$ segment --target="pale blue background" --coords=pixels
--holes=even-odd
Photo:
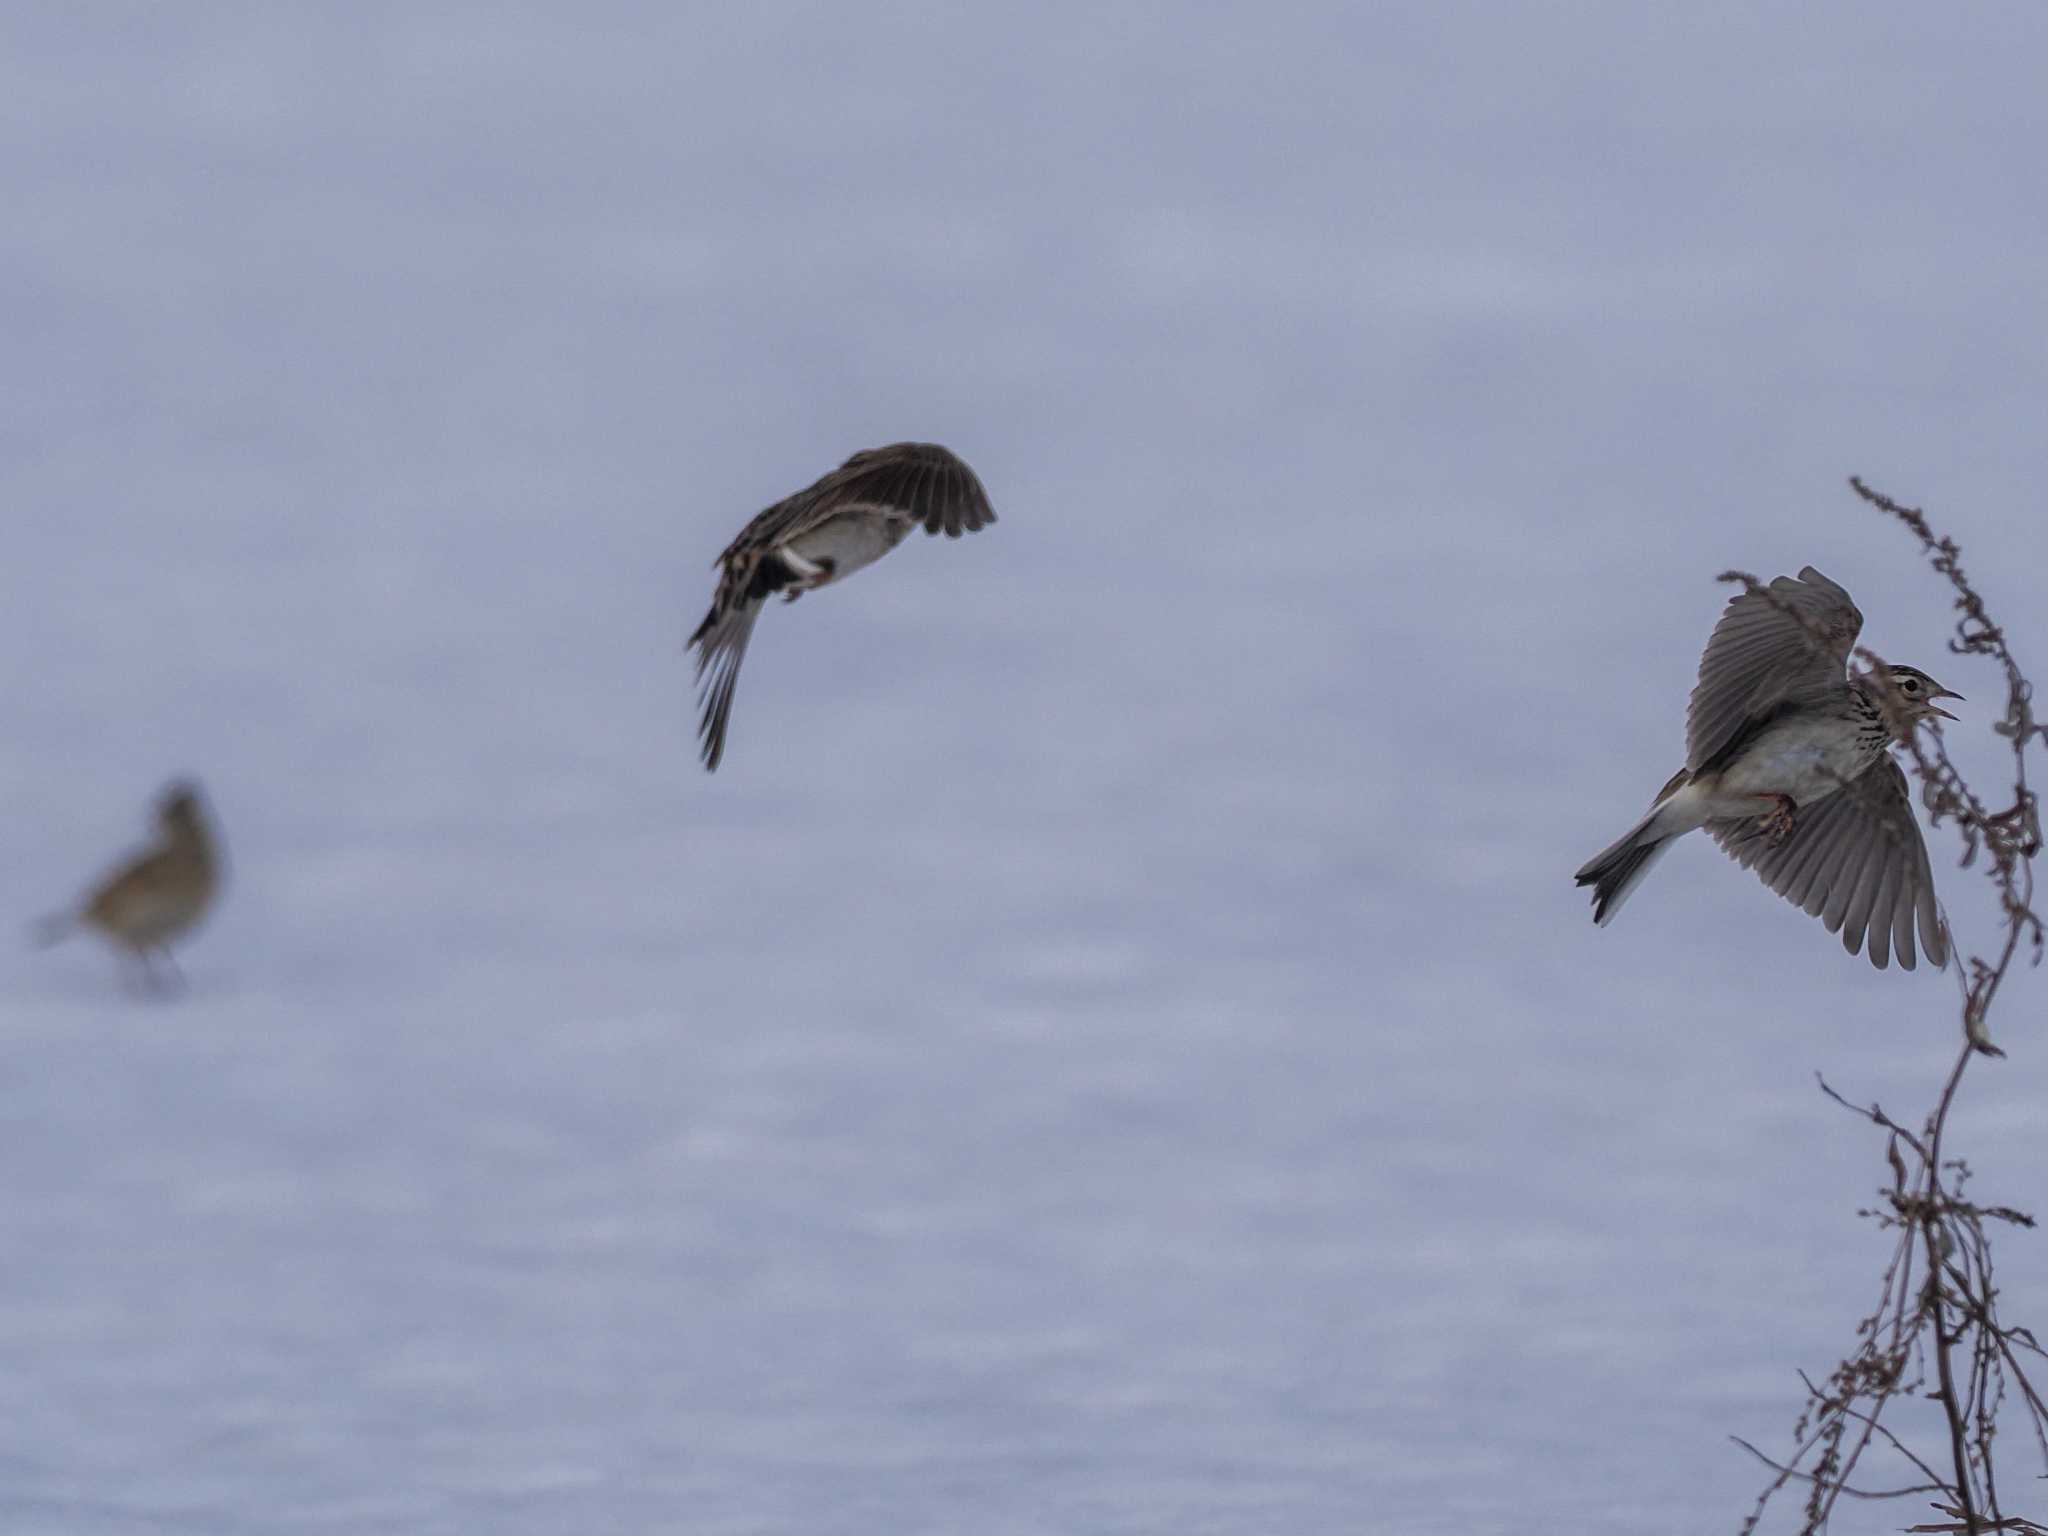
[[[0,948],[6,1090],[0,1098],[0,1527],[9,1532],[1514,1532],[1732,1531],[1761,1480],[1727,1435],[1783,1444],[1802,1368],[1825,1371],[1874,1293],[1883,1240],[1852,1214],[1884,1176],[1879,1141],[1818,1097],[1811,1074],[1917,1115],[1952,1050],[1952,976],[1877,974],[1698,840],[1668,859],[1615,928],[1594,931],[1570,871],[1630,822],[1679,757],[1684,697],[1728,567],[1822,567],[1858,595],[1873,644],[1969,694],[1958,755],[1994,774],[1993,675],[1944,655],[1945,594],[1843,487],[1852,470],[1939,513],[2037,669],[2048,462],[2042,13],[2018,6],[351,6],[14,8],[0,22],[0,638],[7,920],[29,921],[129,843],[160,780],[197,771],[227,831],[235,881],[173,1008],[134,1005],[102,951]],[[719,776],[696,767],[686,637],[739,522],[859,447],[906,436],[949,442],[982,472],[1003,521],[961,544],[926,542],[761,624]],[[1991,1197],[2044,1204],[2040,982],[2025,975],[1998,1024],[2013,1058],[1974,1073],[1956,1134]],[[2012,1316],[2048,1319],[2038,1236],[2001,1246]],[[1990,905],[1941,844],[1943,891],[1967,939],[1983,940]],[[1896,1530],[1918,1504],[1846,1510],[1839,1530]]]

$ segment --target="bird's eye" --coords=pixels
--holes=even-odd
[[[1917,691],[1919,685],[1915,679],[1909,677],[1901,680],[1900,685],[1903,691],[1910,693]]]

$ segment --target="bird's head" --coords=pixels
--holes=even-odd
[[[1954,721],[1958,718],[1935,705],[1935,700],[1943,698],[1961,700],[1961,695],[1944,687],[1926,673],[1910,665],[1895,664],[1887,666],[1885,673],[1897,695],[1904,703],[1909,724],[1933,716]]]
[[[159,795],[156,808],[159,821],[168,826],[194,826],[200,821],[201,815],[198,785],[192,781],[182,779],[171,782]]]

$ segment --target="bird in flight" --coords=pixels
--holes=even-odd
[[[195,784],[180,780],[167,786],[157,802],[155,839],[100,880],[73,909],[46,918],[38,928],[43,943],[55,943],[80,927],[91,928],[114,944],[126,961],[132,978],[143,990],[158,993],[173,990],[183,982],[169,951],[169,942],[194,928],[210,909],[220,885],[222,860]]]
[[[1881,970],[1895,953],[1903,969],[1916,967],[1915,925],[1922,949],[1937,968],[1946,966],[1950,939],[1935,896],[1927,850],[1911,809],[1905,775],[1888,751],[1924,720],[1955,718],[1933,701],[1961,697],[1911,665],[1886,666],[1893,708],[1877,675],[1845,671],[1864,618],[1844,589],[1811,567],[1730,599],[1707,644],[1688,711],[1686,760],[1639,823],[1577,871],[1577,885],[1593,887],[1594,921],[1605,926],[1675,838],[1703,826],[1716,843],[1781,896],[1823,921],[1853,955],[1866,941],[1869,960]]]
[[[937,444],[900,443],[856,453],[842,466],[755,516],[717,559],[720,577],[710,610],[688,642],[696,651],[702,754],[706,770],[715,770],[722,758],[736,680],[756,618],[768,599],[779,592],[788,601],[845,577],[887,554],[916,527],[957,538],[998,520],[979,480],[963,459]]]

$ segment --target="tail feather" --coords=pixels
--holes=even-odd
[[[777,548],[742,551],[730,550],[721,558],[721,577],[711,608],[687,643],[697,651],[696,673],[701,714],[699,732],[706,771],[715,771],[721,760],[737,677],[757,615],[769,598],[781,591],[793,598],[802,591],[803,573],[792,567]]]
[[[722,758],[736,682],[761,601],[744,599],[732,605],[715,604],[690,641],[699,650],[696,670],[699,683],[700,735],[703,760],[707,771],[715,771]]]
[[[1578,886],[1594,886],[1594,919],[1597,926],[1607,925],[1675,838],[1704,824],[1696,794],[1689,793],[1692,781],[1690,769],[1682,768],[1667,781],[1653,801],[1651,811],[1627,833],[1587,863],[1575,874]]]
[[[1606,926],[1672,843],[1674,836],[1653,831],[1651,825],[1656,818],[1654,814],[1579,870],[1575,880],[1580,887],[1591,885],[1594,890],[1594,920],[1598,926]]]
[[[30,928],[30,943],[39,948],[47,948],[59,943],[68,937],[77,925],[79,916],[74,910],[51,914],[36,921]]]

